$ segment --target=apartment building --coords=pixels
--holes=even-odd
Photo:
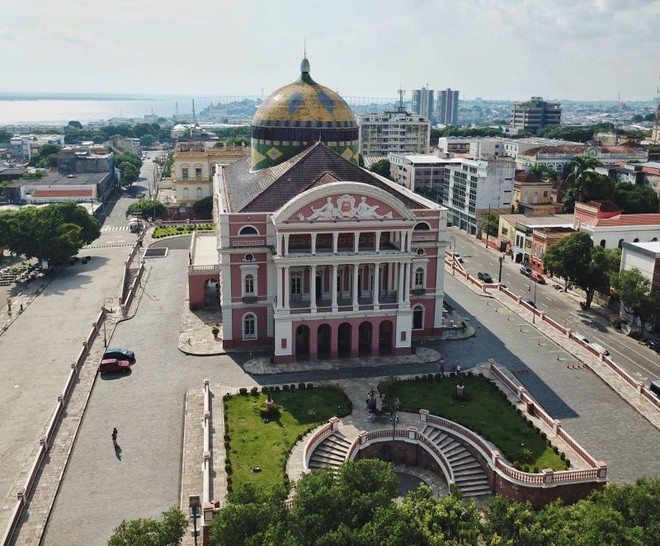
[[[391,152],[395,153],[424,154],[428,152],[430,139],[431,123],[426,117],[411,114],[401,109],[393,111],[387,111],[382,113],[362,115],[359,119],[360,137],[360,153],[364,156],[386,156]]]
[[[560,125],[561,119],[561,103],[545,101],[542,97],[533,97],[528,101],[513,104],[511,116],[511,127],[521,132],[527,132],[536,134],[541,127],[550,125],[555,126]]]

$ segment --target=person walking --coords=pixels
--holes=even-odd
[[[117,438],[118,432],[116,428],[113,428],[112,435],[112,439],[114,448],[117,449],[118,447]]]
[[[445,367],[445,362],[444,358],[441,357],[440,362],[440,369],[441,375],[444,379]]]
[[[458,376],[461,376],[462,374],[461,370],[462,370],[460,362],[457,365],[457,372]]]

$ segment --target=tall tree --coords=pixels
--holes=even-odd
[[[128,521],[124,520],[114,531],[108,542],[108,546],[178,546],[188,527],[188,520],[185,514],[178,508],[174,507],[163,513],[162,521],[151,519],[137,519]]]
[[[549,248],[544,257],[544,267],[550,274],[564,278],[566,282],[570,282],[584,290],[586,295],[585,308],[589,308],[592,302],[596,291],[607,294],[609,290],[609,283],[616,252],[604,249],[600,246],[594,247],[591,237],[586,232],[576,232],[562,239]]]
[[[582,202],[583,185],[586,173],[593,170],[602,164],[599,160],[589,156],[584,155],[580,156],[575,156],[568,164],[569,173],[567,177],[569,188],[574,190],[576,198],[578,202]]]
[[[384,159],[373,163],[370,167],[371,171],[384,177],[391,180],[390,161],[386,159]]]
[[[629,270],[622,270],[613,276],[612,285],[623,304],[640,320],[641,330],[643,335],[646,322],[660,311],[660,293],[656,291],[652,291],[651,282],[636,267]]]

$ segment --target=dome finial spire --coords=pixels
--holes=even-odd
[[[310,66],[306,53],[306,40],[304,40],[304,55],[303,59],[301,63],[301,72],[304,73],[308,74],[310,71]]]

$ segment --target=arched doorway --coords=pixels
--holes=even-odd
[[[392,351],[393,325],[391,321],[387,320],[381,323],[379,327],[379,354],[382,356],[387,355],[391,355]]]
[[[331,328],[329,324],[323,324],[318,327],[317,334],[317,354],[319,359],[326,359],[330,358],[331,354]]]
[[[300,325],[296,330],[296,360],[305,359],[309,359],[310,328],[306,325]]]
[[[359,340],[358,353],[360,357],[367,356],[371,356],[372,352],[372,347],[373,327],[371,323],[366,321],[361,323],[359,329]]]
[[[351,356],[352,342],[352,327],[350,323],[343,323],[339,326],[338,333],[338,342],[337,353],[340,358],[347,358]]]
[[[204,283],[204,308],[215,307],[219,307],[220,303],[219,292],[219,283],[217,279],[207,279]]]

